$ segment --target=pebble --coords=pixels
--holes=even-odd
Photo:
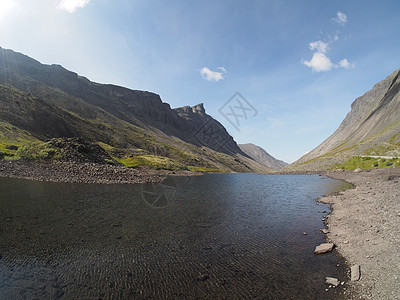
[[[205,281],[209,279],[210,278],[209,275],[205,274],[203,274],[199,276],[199,280],[201,281]]]

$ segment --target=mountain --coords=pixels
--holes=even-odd
[[[147,165],[159,168],[187,168],[197,170],[219,170],[245,172],[265,170],[264,166],[256,162],[243,152],[221,124],[206,113],[203,104],[173,109],[155,93],[133,90],[115,85],[95,83],[58,65],[45,65],[25,55],[0,47],[0,152],[17,156],[22,153],[32,152],[31,157],[41,157],[40,152],[50,152],[62,157],[61,151],[52,148],[54,144],[61,144],[56,141],[48,144],[51,139],[62,139],[70,141],[96,144],[104,149],[112,159],[128,166]],[[24,147],[24,151],[6,149],[11,143],[18,147]]]
[[[263,148],[250,143],[246,143],[248,144],[238,144],[239,148],[245,153],[259,163],[268,168],[276,170],[279,170],[287,166],[288,164],[281,160],[276,159],[263,149]]]
[[[384,80],[378,83],[369,91],[354,101],[351,106],[351,110],[347,115],[337,130],[327,139],[323,143],[291,165],[290,168],[299,170],[303,169],[316,170],[320,170],[334,167],[350,159],[354,156],[366,155],[377,156],[387,156],[396,157],[400,156],[400,70],[396,70]]]

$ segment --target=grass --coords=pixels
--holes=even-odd
[[[347,161],[341,164],[339,164],[332,168],[333,169],[354,170],[358,168],[363,169],[375,169],[387,167],[400,167],[400,159],[398,158],[387,159],[383,158],[377,158],[366,156],[355,156],[353,157]]]
[[[192,166],[187,166],[187,169],[190,171],[196,172],[213,173],[225,173],[229,171],[223,170],[222,170],[214,168],[208,168]]]
[[[15,146],[19,149],[21,146],[25,146],[34,143],[39,143],[40,141],[32,136],[27,132],[16,127],[4,121],[0,121],[0,159],[4,158],[5,159],[16,159],[20,158],[18,154],[18,150],[10,146]]]
[[[138,156],[134,156],[128,157],[121,159],[116,159],[126,167],[133,168],[141,166],[146,166],[158,170],[162,169],[169,170],[184,170],[188,168],[185,165],[175,160],[165,157],[158,156],[154,155],[142,155]]]

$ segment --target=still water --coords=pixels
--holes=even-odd
[[[214,298],[307,299],[333,297],[341,289],[326,291],[325,277],[330,276],[345,280],[344,261],[334,253],[318,256],[313,254],[315,246],[325,241],[319,230],[325,226],[321,220],[329,206],[316,202],[319,196],[350,187],[346,183],[317,176],[290,175],[219,174],[194,177],[169,178],[163,185],[110,185],[49,183],[0,177],[0,299],[38,299],[106,298],[159,299]]]

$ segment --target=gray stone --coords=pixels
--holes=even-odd
[[[329,284],[335,287],[337,287],[340,283],[341,282],[337,279],[332,277],[326,277],[326,279],[325,283]]]
[[[324,235],[325,234],[329,233],[329,230],[327,229],[321,229],[321,231]]]
[[[317,254],[321,254],[326,253],[332,251],[332,250],[334,246],[334,244],[332,243],[324,243],[316,247],[314,253]]]
[[[359,280],[361,275],[360,270],[360,266],[358,265],[353,265],[351,268],[351,281],[357,281]]]

